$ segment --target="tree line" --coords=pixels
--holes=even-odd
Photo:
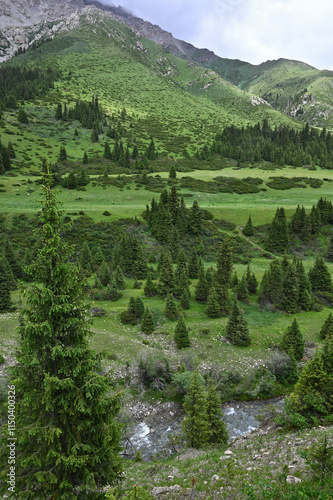
[[[325,129],[318,130],[306,124],[303,129],[298,131],[290,127],[283,125],[272,128],[266,118],[262,124],[238,128],[233,125],[227,127],[220,133],[216,135],[212,143],[204,145],[196,154],[199,159],[206,160],[212,159],[216,155],[223,157],[232,158],[239,161],[252,163],[264,161],[275,163],[281,166],[286,164],[298,167],[305,165],[318,165],[323,168],[333,169],[333,135]]]

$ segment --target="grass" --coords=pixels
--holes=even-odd
[[[184,199],[188,207],[192,206],[194,200],[198,201],[201,207],[208,210],[218,219],[225,219],[240,226],[244,226],[250,214],[255,227],[271,222],[278,207],[284,207],[289,219],[298,205],[304,205],[308,211],[321,197],[330,199],[332,192],[332,183],[327,181],[319,188],[295,188],[282,191],[266,187],[267,191],[247,194],[194,192],[187,189],[181,189],[180,194],[190,193],[191,197]],[[69,190],[60,188],[59,200],[64,203],[65,212],[75,212],[83,211],[96,221],[106,220],[102,213],[106,210],[110,211],[111,215],[107,220],[114,220],[121,218],[140,216],[146,206],[153,198],[157,199],[160,195],[147,190],[143,187],[138,188],[132,181],[127,188],[120,188],[110,185],[106,187],[90,183],[85,191]],[[0,177],[7,194],[0,196],[0,212],[11,213],[34,213],[39,207],[40,191],[38,185],[26,184],[28,178],[35,180],[33,176],[19,174],[15,177]],[[245,168],[237,171],[231,167],[220,170],[197,170],[185,173],[177,172],[178,180],[184,175],[208,182],[219,175],[238,178],[251,177],[259,177],[266,183],[273,175],[282,175],[286,177],[301,176],[333,180],[333,170],[318,170],[309,172],[306,168],[295,169],[288,167],[273,173],[259,168]],[[159,176],[164,179],[168,179],[168,172],[159,172]]]

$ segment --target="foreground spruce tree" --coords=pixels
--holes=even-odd
[[[118,480],[122,470],[120,451],[120,426],[115,420],[119,407],[119,397],[110,396],[111,384],[109,377],[101,374],[100,357],[89,349],[90,326],[82,294],[82,285],[77,268],[68,261],[73,249],[62,242],[60,235],[62,223],[55,196],[50,187],[52,181],[51,174],[46,174],[41,216],[41,247],[32,268],[35,284],[23,292],[25,298],[21,313],[17,358],[18,363],[12,370],[11,384],[15,384],[16,396],[16,425],[19,430],[16,435],[16,477],[15,494],[8,491],[7,476],[9,469],[6,431],[1,435],[2,445],[0,449],[0,493],[6,493],[9,498],[35,500],[52,498],[60,500],[99,498],[101,488]]]

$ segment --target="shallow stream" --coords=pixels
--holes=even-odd
[[[134,456],[136,451],[140,450],[143,460],[148,460],[158,453],[165,449],[171,451],[168,441],[168,435],[177,436],[181,431],[181,423],[182,417],[174,415],[170,412],[163,415],[147,417],[144,421],[136,424],[132,429],[127,432],[126,438],[123,443],[125,448],[125,452],[124,456],[130,458]],[[260,411],[273,404],[278,411],[283,409],[284,402],[284,398],[277,398],[272,400],[262,400],[247,402],[233,402],[223,404],[224,417],[229,433],[230,439],[234,439],[238,436],[242,436],[255,430],[259,427],[260,422],[256,417]]]

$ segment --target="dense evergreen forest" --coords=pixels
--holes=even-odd
[[[224,129],[222,133],[216,135],[214,141],[197,152],[197,157],[205,161],[216,155],[233,158],[241,162],[253,163],[265,160],[281,166],[286,164],[296,166],[317,164],[322,168],[333,168],[333,136],[329,131],[310,128],[307,123],[301,131],[297,131],[289,127],[283,126],[272,128],[266,119],[263,123],[245,128],[237,128],[233,125]]]

